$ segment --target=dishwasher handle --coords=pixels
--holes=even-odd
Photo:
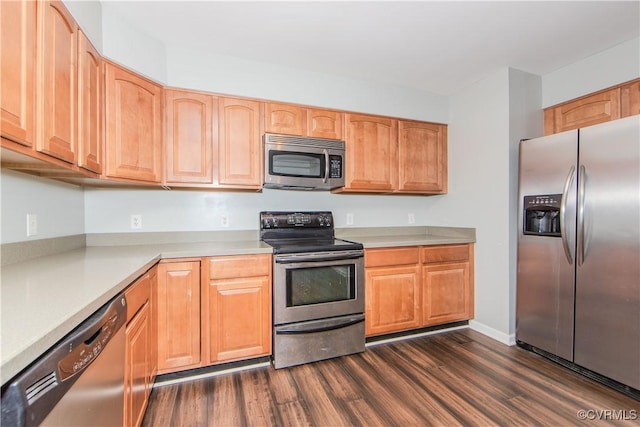
[[[102,352],[108,343],[126,322],[126,299],[123,292],[103,306],[68,334],[13,380],[3,392],[1,400],[1,425],[22,426],[39,425],[81,375]]]

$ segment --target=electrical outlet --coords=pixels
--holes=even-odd
[[[222,214],[220,218],[220,225],[225,228],[229,227],[229,218],[227,214]]]
[[[27,235],[28,237],[37,235],[38,233],[38,222],[37,215],[35,214],[27,214]]]
[[[349,225],[353,225],[354,223],[354,214],[352,213],[347,213],[346,216],[346,224]]]
[[[415,224],[415,217],[414,213],[408,213],[408,224]]]
[[[135,214],[131,215],[131,225],[130,223],[131,229],[141,229],[142,227],[142,216],[139,214]]]

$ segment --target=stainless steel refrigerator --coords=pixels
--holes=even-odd
[[[516,339],[519,343],[571,362],[569,366],[586,369],[640,391],[640,115],[602,124],[520,142],[518,267],[517,282]]]

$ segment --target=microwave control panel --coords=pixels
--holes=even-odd
[[[329,172],[329,178],[342,178],[342,173],[343,165],[342,156],[338,155],[330,155],[329,158],[330,165]]]

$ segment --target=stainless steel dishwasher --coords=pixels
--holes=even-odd
[[[119,426],[123,424],[124,395],[125,334],[126,302],[124,294],[120,294],[93,314],[20,374],[2,391],[2,426]]]

